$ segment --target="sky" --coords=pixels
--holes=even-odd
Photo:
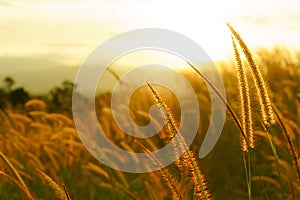
[[[198,43],[213,60],[225,59],[232,54],[230,34],[224,22],[230,22],[242,36],[250,48],[267,47],[271,48],[276,45],[284,45],[291,49],[300,49],[300,0],[229,0],[167,1],[155,0],[151,1],[141,0],[38,0],[0,0],[0,76],[9,73],[22,70],[39,69],[46,67],[69,66],[78,67],[99,44],[117,34],[139,28],[160,28],[172,30],[183,34]]]

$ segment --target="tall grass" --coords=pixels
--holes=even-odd
[[[269,55],[276,53],[270,61],[267,56],[259,55],[254,59],[255,55],[251,52],[239,33],[231,25],[227,24],[232,36],[233,53],[235,57],[235,69],[226,64],[223,72],[228,99],[224,98],[210,80],[198,71],[192,63],[188,62],[191,71],[187,72],[186,76],[193,86],[198,99],[201,112],[201,121],[196,139],[203,138],[208,126],[210,117],[209,102],[206,84],[210,86],[226,107],[229,115],[219,142],[208,156],[200,160],[195,156],[201,143],[196,140],[188,147],[183,137],[178,128],[180,121],[180,106],[173,95],[151,83],[135,92],[129,106],[132,118],[139,124],[149,124],[148,111],[151,105],[157,104],[166,121],[162,130],[155,136],[145,139],[131,137],[118,128],[112,117],[111,94],[102,94],[95,100],[99,123],[111,141],[123,149],[134,152],[145,152],[154,164],[162,168],[156,172],[139,174],[124,173],[103,165],[93,158],[81,143],[71,118],[61,113],[49,113],[45,102],[37,99],[30,100],[21,108],[0,110],[0,189],[1,199],[79,199],[247,199],[300,199],[300,166],[298,156],[300,124],[300,72],[299,68],[300,56],[295,56],[295,62],[280,51],[264,52]],[[175,163],[163,168],[161,162],[152,152],[167,144],[174,138],[173,154]],[[102,156],[113,157],[122,163],[123,157],[108,150]],[[131,158],[133,165],[141,161],[135,157]],[[268,82],[263,79],[266,72],[270,75]],[[114,77],[118,79],[119,75],[110,69],[110,73],[114,73]],[[130,124],[129,119],[123,119],[124,124]],[[84,100],[81,109],[85,110]],[[244,60],[241,52],[246,56]]]

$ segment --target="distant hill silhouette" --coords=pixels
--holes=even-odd
[[[21,86],[25,88],[29,91],[35,93],[46,93],[53,87],[59,85],[62,81],[67,80],[73,81],[75,77],[78,67],[65,66],[61,62],[61,58],[56,59],[50,55],[35,55],[31,57],[16,57],[6,56],[0,57],[0,79],[1,80],[8,76],[12,77],[16,82],[16,86]],[[0,81],[0,85],[3,82]]]

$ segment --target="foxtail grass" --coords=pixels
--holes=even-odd
[[[135,140],[136,144],[138,144],[148,156],[153,163],[158,167],[159,167],[159,171],[162,176],[162,178],[170,191],[173,197],[177,199],[182,199],[182,195],[179,187],[179,183],[176,177],[174,177],[168,168],[164,167],[160,160],[147,148],[142,144],[139,141]]]
[[[7,178],[17,184],[18,187],[22,190],[25,195],[25,196],[28,200],[32,200],[34,199],[28,188],[21,177],[18,171],[17,171],[13,165],[7,158],[4,154],[0,152],[0,157],[6,165],[11,172],[13,176],[14,177],[9,176],[4,173],[3,175],[6,175]]]
[[[238,32],[228,23],[226,23],[226,24],[234,37],[238,42],[249,64],[252,76],[253,76],[254,81],[258,95],[261,109],[262,116],[264,124],[268,127],[273,124],[275,123],[275,119],[273,111],[271,106],[271,102],[269,96],[266,85],[263,78],[261,73],[253,58],[253,57],[248,47]]]
[[[67,189],[65,185],[63,183],[62,185],[66,198],[66,200],[71,200],[71,198]]]
[[[151,92],[153,97],[158,105],[160,110],[164,115],[166,120],[167,129],[166,134],[169,141],[173,139],[174,139],[174,142],[172,143],[173,147],[173,154],[175,159],[176,157],[175,163],[176,165],[179,169],[183,169],[183,165],[185,165],[185,160],[179,158],[181,154],[187,150],[188,148],[186,144],[185,146],[185,142],[181,142],[178,140],[182,140],[181,134],[179,135],[177,126],[173,115],[169,108],[164,101],[157,91],[153,88],[151,84],[147,83],[148,87],[149,88]],[[179,137],[175,137],[177,133]],[[183,172],[182,170],[180,171]]]
[[[298,180],[298,184],[300,184],[300,165],[298,157],[299,154],[294,144],[286,126],[285,125],[283,121],[283,118],[277,109],[273,106],[272,107],[272,108],[278,121],[280,125],[288,145],[288,148],[292,157],[293,162],[294,166],[297,176]]]
[[[204,199],[206,200],[211,199],[211,195],[209,191],[208,190],[207,184],[201,171],[198,163],[193,152],[190,150],[180,131],[177,130],[173,116],[168,107],[163,99],[159,94],[153,87],[151,84],[147,83],[148,86],[157,104],[158,104],[161,111],[164,115],[166,120],[166,122],[170,128],[170,132],[172,132],[171,134],[179,138],[177,143],[176,144],[185,151],[182,156],[183,163],[185,163],[185,167],[188,168],[192,177],[191,179],[195,185],[194,190],[194,199]],[[176,148],[175,146],[175,151],[180,151]]]
[[[63,187],[59,186],[53,179],[46,174],[39,170],[36,170],[39,175],[40,175],[41,179],[45,181],[51,188],[54,192],[54,193],[58,200],[70,200],[70,197],[67,191],[65,186],[63,184]]]
[[[196,72],[215,93],[223,103],[226,107],[228,112],[232,118],[233,120],[233,121],[241,134],[242,134],[242,136],[246,142],[247,146],[250,147],[250,145],[248,139],[240,121],[235,111],[234,110],[225,98],[218,90],[212,82],[203,74],[191,63],[188,61],[187,60],[187,64]]]
[[[234,50],[237,71],[238,77],[238,81],[240,100],[241,104],[240,104],[242,120],[242,126],[245,133],[248,138],[249,144],[251,148],[254,148],[253,126],[252,117],[252,112],[250,99],[248,83],[244,66],[241,60],[239,52],[233,37],[232,38],[232,43]],[[246,140],[242,137],[241,136],[242,142],[241,141],[242,150],[244,151],[248,151],[248,146],[247,148]]]

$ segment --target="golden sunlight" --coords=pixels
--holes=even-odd
[[[25,55],[54,53],[63,55],[71,64],[78,64],[92,51],[95,46],[111,36],[129,30],[140,28],[152,27],[169,29],[184,34],[199,43],[208,53],[212,59],[226,59],[232,51],[229,39],[230,35],[226,29],[225,22],[229,22],[238,27],[241,34],[245,35],[245,40],[253,47],[266,46],[270,47],[282,44],[295,48],[300,46],[300,41],[298,37],[300,31],[299,2],[291,0],[287,1],[272,1],[272,8],[267,1],[239,1],[235,0],[221,1],[217,0],[202,2],[183,1],[185,2],[167,1],[161,2],[131,1],[125,4],[120,1],[71,1],[65,0],[63,1],[18,1],[0,5],[1,30],[1,55]]]
[[[183,1],[163,0],[0,0],[0,200],[39,199],[82,199],[86,200],[111,199],[137,200],[194,199],[210,200],[215,199],[288,199],[295,200],[300,199],[300,41],[300,0],[294,0],[187,0]],[[196,42],[214,62],[211,62],[196,46]],[[186,56],[187,62],[181,56]]]

